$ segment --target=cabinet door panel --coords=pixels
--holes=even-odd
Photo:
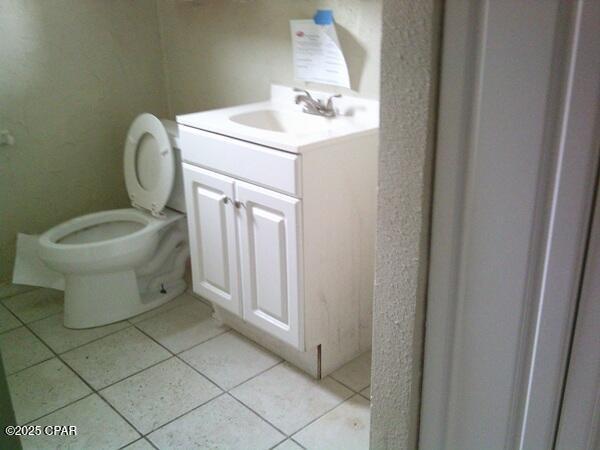
[[[299,224],[300,216],[300,200],[242,182],[237,182],[237,199],[242,203],[238,209],[240,215],[241,261],[244,319],[256,326],[301,350],[304,346],[301,323],[302,319],[300,272],[301,265]]]
[[[234,180],[230,178],[196,167],[184,164],[185,189],[191,253],[194,291],[237,315],[241,315],[241,304],[238,274],[237,237],[233,200],[234,196]]]

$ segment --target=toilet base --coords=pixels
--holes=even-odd
[[[157,307],[171,300],[185,291],[187,285],[183,279],[173,281],[164,286],[164,291],[146,292],[140,296],[136,275],[134,269],[120,272],[86,275],[79,275],[71,274],[66,276],[64,315],[64,325],[68,328],[79,329],[97,327],[129,318]]]

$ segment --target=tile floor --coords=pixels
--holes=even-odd
[[[89,330],[69,330],[62,326],[62,293],[42,288],[24,292],[16,290],[16,294],[0,301],[0,347],[18,424],[45,425],[77,425],[77,437],[28,437],[23,439],[24,449],[198,449],[367,449],[369,434],[370,353],[365,353],[324,379],[316,381],[270,352],[212,319],[210,307],[192,295],[185,294],[161,307],[126,321]]]

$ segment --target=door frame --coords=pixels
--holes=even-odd
[[[526,449],[551,448],[554,442],[578,293],[598,166],[598,100],[600,96],[600,39],[595,25],[600,22],[600,2],[537,2],[513,3],[448,0],[445,9],[438,139],[436,159],[431,252],[420,435],[420,447],[424,449],[443,449],[470,433],[501,428],[487,448],[511,448]],[[535,8],[552,23],[550,14],[556,14],[553,48],[553,71],[548,82],[555,100],[545,111],[549,136],[539,139],[548,146],[548,152],[539,157],[535,215],[530,230],[528,260],[522,261],[527,277],[519,300],[522,310],[516,345],[512,354],[495,354],[494,344],[502,341],[501,332],[492,339],[481,339],[479,355],[487,353],[488,361],[485,370],[477,372],[482,360],[465,353],[465,343],[477,344],[477,337],[464,330],[474,320],[493,320],[483,314],[476,295],[468,302],[464,300],[469,290],[472,247],[479,245],[470,238],[482,224],[474,219],[475,193],[486,185],[472,172],[478,157],[479,117],[482,96],[486,95],[483,77],[502,77],[508,66],[485,67],[487,52],[505,45],[518,46],[513,42],[496,41],[489,31],[491,27],[514,26],[515,13],[537,17]],[[502,424],[478,422],[477,412],[460,410],[461,399],[471,395],[471,404],[492,407],[496,395],[499,404],[506,401],[506,392],[489,387],[477,393],[461,373],[493,373],[494,366],[508,378],[512,397]],[[523,109],[514,111],[526,124],[529,119],[526,103]],[[516,59],[513,64],[531,64],[533,69],[544,66],[539,62]],[[543,45],[542,40],[532,35],[525,45]],[[506,240],[502,246],[516,245],[517,240]],[[537,32],[532,28],[522,30],[524,35]],[[504,247],[498,254],[511,258]]]
[[[594,217],[591,228],[576,322],[560,416],[556,444],[556,450],[593,450],[600,447],[600,344],[600,295],[600,179],[597,183]]]

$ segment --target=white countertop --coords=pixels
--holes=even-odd
[[[339,114],[332,119],[303,113],[301,105],[296,105],[294,99],[300,93],[294,92],[292,88],[278,85],[271,85],[271,99],[267,101],[176,116],[176,120],[178,124],[203,130],[294,153],[301,153],[339,141],[364,134],[377,132],[379,125],[379,101],[346,96],[332,100]],[[313,97],[319,99],[325,99],[332,94],[310,90]]]

